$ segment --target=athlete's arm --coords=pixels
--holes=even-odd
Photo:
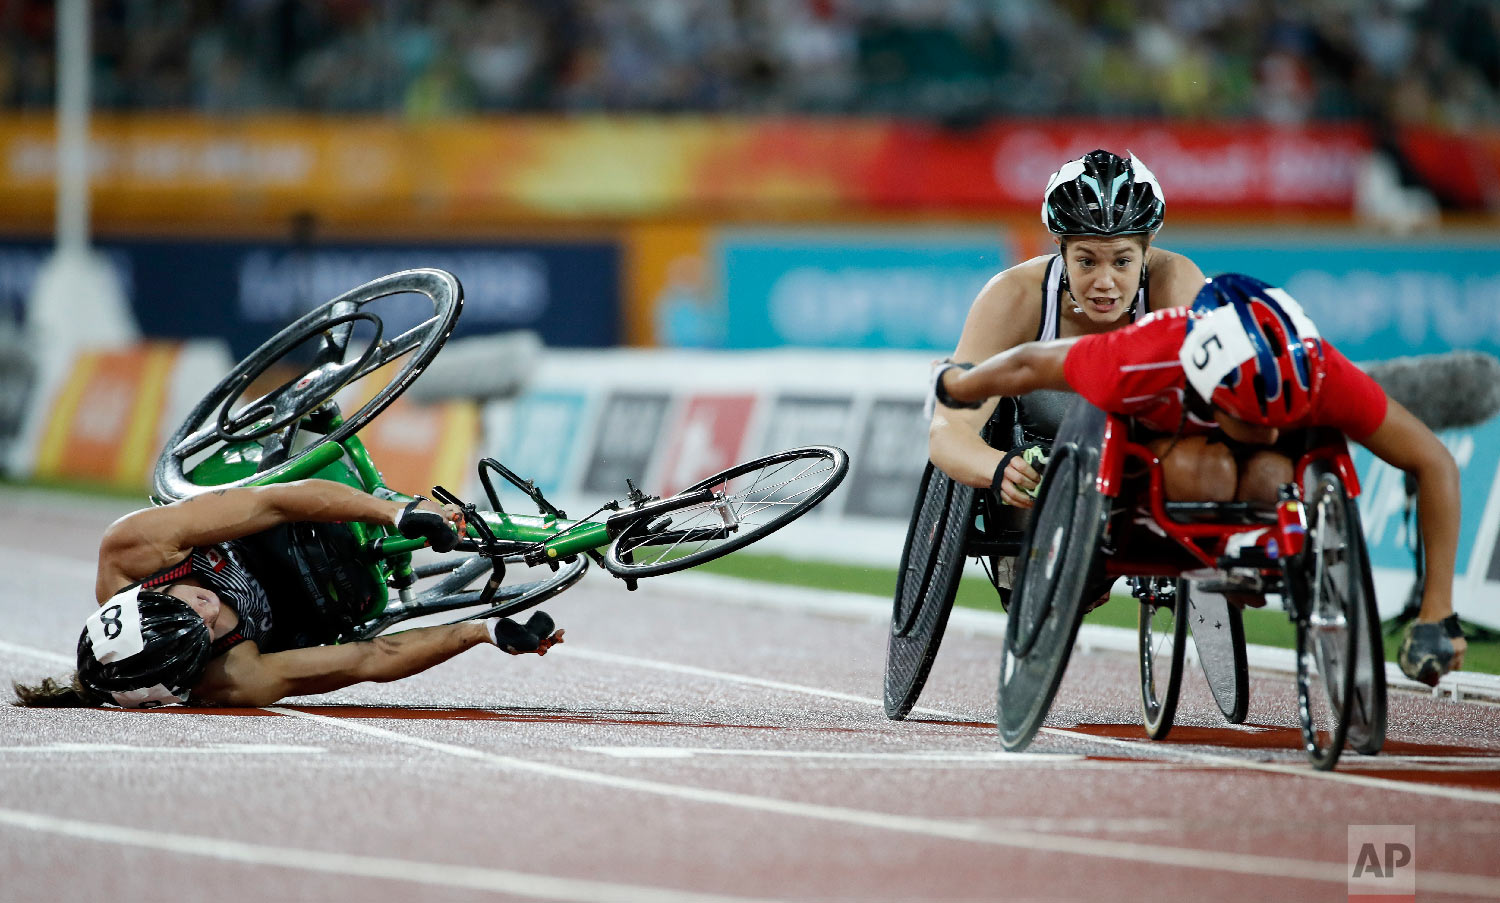
[[[391,682],[422,672],[472,647],[492,642],[488,628],[484,621],[467,621],[459,623],[414,629],[365,641],[261,654],[253,642],[243,642],[211,662],[205,676],[193,690],[193,700],[221,706],[265,706],[286,697],[327,693],[364,681]],[[554,644],[562,641],[563,630],[541,641],[537,653],[544,654]]]
[[[1035,336],[1040,325],[1041,310],[1038,302],[1048,257],[1039,257],[1013,267],[992,278],[972,304],[952,360],[975,364],[1003,350],[1020,345]],[[1005,451],[990,447],[980,435],[999,401],[990,400],[977,409],[955,409],[938,404],[929,431],[929,455],[932,462],[955,480],[967,485],[988,488]]]
[[[249,535],[279,524],[298,521],[329,522],[362,522],[394,526],[404,506],[400,502],[381,499],[335,481],[307,480],[275,485],[214,490],[169,505],[139,510],[119,519],[107,529],[100,546],[95,593],[101,604],[121,587],[183,560],[195,548]]]
[[[1190,306],[1203,286],[1206,279],[1201,269],[1190,259],[1181,254],[1154,247],[1148,253],[1150,281],[1150,295],[1153,309]]]
[[[1426,558],[1426,581],[1418,621],[1437,622],[1452,612],[1452,590],[1460,523],[1461,492],[1458,467],[1451,454],[1434,433],[1398,402],[1388,398],[1386,416],[1374,433],[1362,442],[1370,451],[1392,466],[1412,474],[1418,488],[1419,521]],[[1463,639],[1454,639],[1455,647],[1461,655]]]
[[[1010,396],[1023,394],[1040,389],[1071,390],[1064,374],[1064,363],[1070,350],[1082,337],[1071,337],[1043,342],[1028,342],[991,357],[971,370],[950,369],[944,375],[944,389],[957,401],[972,401],[992,396]]]

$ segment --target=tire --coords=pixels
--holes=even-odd
[[[903,720],[918,700],[940,645],[964,567],[964,549],[975,502],[975,490],[952,479],[930,462],[924,470],[901,556],[893,602],[884,678],[884,708],[888,719]]]
[[[1181,685],[1187,633],[1187,581],[1179,580],[1169,596],[1155,595],[1140,602],[1138,618],[1138,644],[1143,722],[1148,737],[1154,740],[1164,739],[1169,733],[1174,721]]]
[[[1179,592],[1185,594],[1187,625],[1191,633],[1200,666],[1217,705],[1228,723],[1241,725],[1247,717],[1249,705],[1249,674],[1242,614],[1239,606],[1231,605],[1223,595],[1201,591],[1190,581],[1184,581]]]
[[[343,442],[368,424],[411,385],[436,356],[451,333],[462,310],[462,287],[452,274],[436,269],[414,269],[391,274],[364,284],[312,310],[262,344],[205,395],[166,442],[153,472],[153,495],[165,502],[182,499],[206,490],[282,481],[300,458],[321,445]],[[433,304],[433,315],[401,336],[382,336],[386,342],[372,342],[354,361],[344,361],[356,319],[371,322],[380,334],[381,320],[363,307],[388,295],[422,294]],[[385,382],[360,408],[333,426],[318,442],[295,451],[291,443],[303,418],[332,398],[339,390],[404,357]],[[221,454],[228,445],[269,438],[283,454],[273,463],[268,457],[259,472],[228,482],[202,486],[191,479],[188,461],[210,453]],[[248,404],[234,409],[240,394],[303,343],[316,339],[323,343],[317,366]]]
[[[1288,583],[1300,597],[1297,606],[1297,678],[1300,725],[1308,758],[1318,770],[1334,769],[1346,742],[1353,703],[1360,630],[1367,630],[1359,586],[1361,582],[1359,546],[1351,535],[1359,526],[1348,520],[1349,501],[1343,483],[1335,473],[1325,471],[1313,477],[1313,488],[1307,499],[1309,512],[1308,541],[1299,579]]]
[[[1355,499],[1343,494],[1343,521],[1348,527],[1345,540],[1351,550],[1354,572],[1349,575],[1350,589],[1357,593],[1361,620],[1356,636],[1357,644],[1352,698],[1346,740],[1349,746],[1362,755],[1377,755],[1383,746],[1387,728],[1387,691],[1383,641],[1368,552]],[[1314,479],[1321,480],[1325,474],[1337,479],[1326,467],[1316,467],[1309,470]]]
[[[811,510],[840,484],[848,472],[848,456],[843,450],[829,446],[809,446],[780,452],[731,467],[679,492],[676,496],[652,505],[653,516],[629,523],[611,542],[601,559],[607,570],[619,577],[640,578],[680,571],[723,556],[771,534]],[[774,513],[759,520],[752,520],[767,510]]]
[[[1080,401],[1073,408],[1054,447],[1019,558],[1002,652],[997,701],[997,724],[1003,747],[1013,751],[1025,749],[1040,729],[1061,682],[1082,616],[1083,600],[1100,560],[1098,549],[1108,517],[1107,499],[1094,486],[1105,415]]]

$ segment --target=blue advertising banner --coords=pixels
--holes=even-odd
[[[1361,479],[1360,515],[1373,567],[1408,568],[1414,563],[1409,545],[1411,541],[1404,515],[1406,499],[1404,473],[1379,460],[1361,446],[1351,444],[1351,451]],[[1462,576],[1468,568],[1500,461],[1500,418],[1477,427],[1444,431],[1439,435],[1459,466],[1462,496],[1460,532],[1456,563],[1457,573]]]
[[[524,479],[529,479],[545,493],[555,494],[564,489],[574,457],[586,401],[584,394],[555,390],[525,392],[515,401],[513,416],[500,460]],[[533,513],[530,503],[507,486],[501,495],[522,498],[513,509],[528,514]],[[496,479],[497,490],[504,483]]]
[[[1215,236],[1212,240],[1164,241],[1166,247],[1190,257],[1210,276],[1224,272],[1242,272],[1281,286],[1299,300],[1324,334],[1354,361],[1364,361],[1469,348],[1500,355],[1500,241],[1489,242],[1393,240],[1361,238],[1357,241],[1340,241],[1331,234],[1324,237],[1300,237],[1294,240],[1254,237],[1232,242]]]
[[[759,232],[730,230],[717,243],[727,310],[727,345],[738,349],[787,346],[950,350],[956,343],[971,302],[988,280],[1011,263],[999,231],[848,232],[802,231]]]
[[[548,243],[367,245],[320,243],[313,247],[232,242],[123,241],[101,243],[100,249],[114,261],[143,332],[157,338],[221,338],[227,340],[235,357],[243,357],[278,329],[315,306],[380,275],[415,267],[436,267],[454,272],[465,288],[465,305],[455,336],[525,328],[537,331],[549,346],[609,347],[620,342],[620,267],[618,246],[602,242]],[[42,242],[13,242],[0,246],[0,315],[14,320],[27,302],[38,268],[52,249]],[[388,334],[412,324],[388,323]],[[415,320],[421,301],[413,298],[412,316]]]

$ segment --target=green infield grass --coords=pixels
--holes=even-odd
[[[694,570],[753,580],[854,593],[890,599],[895,585],[895,569],[808,561],[740,551],[724,558],[698,566]],[[1245,633],[1248,643],[1292,649],[1295,641],[1294,626],[1278,605],[1263,609],[1244,610]],[[999,599],[989,583],[971,564],[960,584],[955,604],[971,608],[1000,611]],[[1137,606],[1132,598],[1117,591],[1112,602],[1089,614],[1085,622],[1137,629]],[[1464,670],[1500,675],[1500,641],[1470,640]],[[1393,660],[1400,639],[1399,635],[1386,637],[1386,659]]]

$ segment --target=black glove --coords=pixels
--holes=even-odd
[[[402,536],[408,538],[424,538],[436,552],[448,552],[455,548],[460,538],[451,528],[447,519],[443,514],[419,508],[419,503],[428,499],[418,496],[405,506],[397,522],[398,529]]]
[[[552,618],[544,612],[538,611],[533,614],[524,626],[509,618],[493,618],[486,621],[492,642],[504,651],[512,655],[537,651],[543,641],[554,633],[555,624]]]

